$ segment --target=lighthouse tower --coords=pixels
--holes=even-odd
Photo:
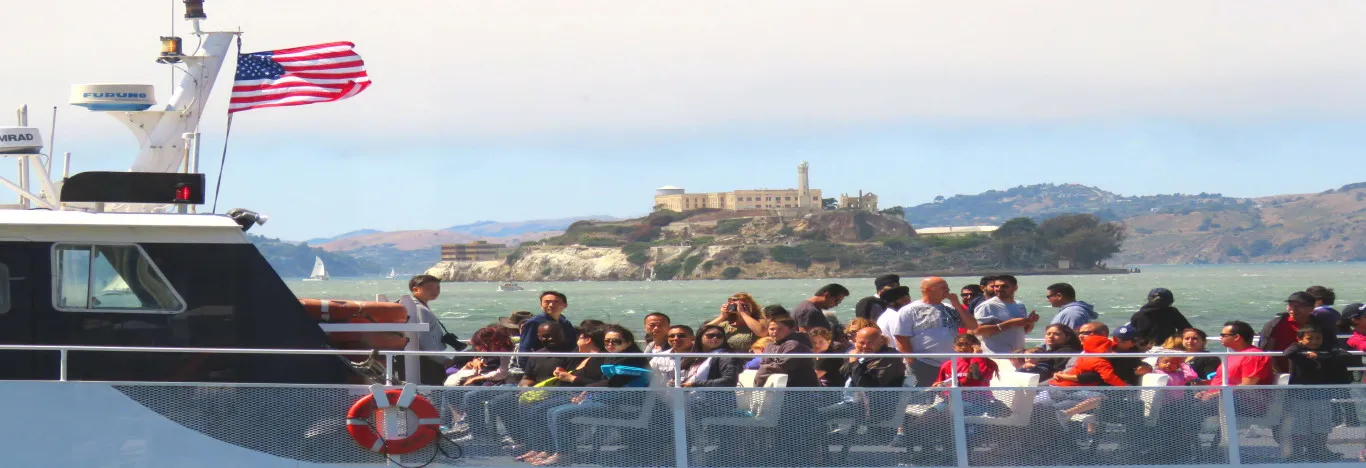
[[[797,206],[799,210],[804,212],[808,211],[812,211],[813,203],[809,188],[809,177],[808,172],[809,166],[806,161],[802,161],[798,166],[798,184],[797,188],[798,196],[798,201]]]

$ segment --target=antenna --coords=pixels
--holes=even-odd
[[[170,37],[175,37],[175,0],[170,0]],[[175,66],[170,67],[170,74],[169,85],[170,89],[175,89]]]
[[[55,130],[57,123],[57,106],[53,107],[52,121],[48,143],[48,154],[47,161],[45,165],[45,171],[50,174],[53,163],[53,156],[55,153]]]

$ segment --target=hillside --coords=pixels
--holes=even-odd
[[[1122,251],[1111,260],[1110,264],[1221,263],[1327,261],[1366,261],[1366,182],[1314,194],[1287,195],[1250,199],[1226,197],[1219,194],[1123,196],[1092,187],[1072,184],[1022,186],[1003,191],[990,191],[975,195],[961,195],[904,209],[909,220],[921,226],[999,225],[1008,218],[1022,216],[1040,220],[1064,213],[1091,213],[1104,220],[1122,221],[1130,231]]]
[[[328,241],[317,245],[328,252],[344,253],[371,264],[377,265],[386,272],[390,268],[402,271],[423,271],[439,260],[441,244],[466,243],[479,240],[510,245],[543,239],[561,234],[571,224],[591,217],[574,217],[569,218],[508,222],[483,221],[436,230],[413,230],[385,232],[372,230],[355,231],[332,238]]]
[[[376,264],[342,253],[328,252],[316,247],[311,247],[304,243],[292,243],[251,234],[247,234],[248,239],[262,254],[281,277],[287,280],[306,278],[312,270],[316,257],[321,257],[326,264],[329,274],[334,277],[349,277],[377,275],[381,273],[381,267]]]

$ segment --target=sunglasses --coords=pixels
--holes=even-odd
[[[604,342],[605,344],[614,345],[624,345],[628,343],[627,340],[621,339],[605,339]]]
[[[1080,335],[1103,335],[1103,333],[1098,330],[1086,330],[1088,331],[1083,331],[1077,333]]]
[[[713,333],[703,334],[703,338],[712,339],[721,339],[723,336],[720,334]]]
[[[668,338],[685,338],[689,337],[689,335],[681,333],[678,333],[674,334],[669,334],[665,336]]]
[[[1222,337],[1229,337],[1238,336],[1238,334],[1234,333],[1220,333],[1219,336]]]

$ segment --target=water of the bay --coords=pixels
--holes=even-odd
[[[1148,266],[1141,273],[1122,275],[1020,276],[1017,299],[1039,313],[1046,322],[1057,312],[1047,305],[1045,287],[1063,281],[1076,287],[1080,299],[1094,304],[1102,322],[1115,326],[1126,323],[1153,287],[1165,287],[1175,291],[1176,306],[1196,326],[1214,335],[1226,320],[1245,320],[1256,328],[1284,308],[1284,301],[1290,293],[1317,284],[1336,289],[1338,306],[1366,300],[1366,263],[1326,263],[1312,264]],[[566,282],[522,283],[523,291],[499,292],[495,283],[443,283],[441,297],[430,305],[450,331],[462,337],[518,309],[538,313],[538,291],[555,290],[569,295],[569,307],[564,314],[573,322],[593,318],[640,330],[645,313],[657,311],[670,315],[675,323],[698,325],[717,316],[719,306],[732,292],[749,291],[763,305],[780,304],[790,309],[825,283],[837,282],[851,289],[854,295],[835,310],[842,323],[851,319],[856,300],[873,293],[872,278],[844,279],[621,282]],[[335,279],[325,282],[289,281],[289,285],[300,298],[321,298],[373,300],[376,294],[386,294],[393,300],[406,293],[407,278],[379,279]],[[976,277],[947,277],[955,293],[963,285],[978,282]],[[904,284],[917,289],[919,278],[902,278]],[[1042,334],[1042,326],[1034,334]]]

